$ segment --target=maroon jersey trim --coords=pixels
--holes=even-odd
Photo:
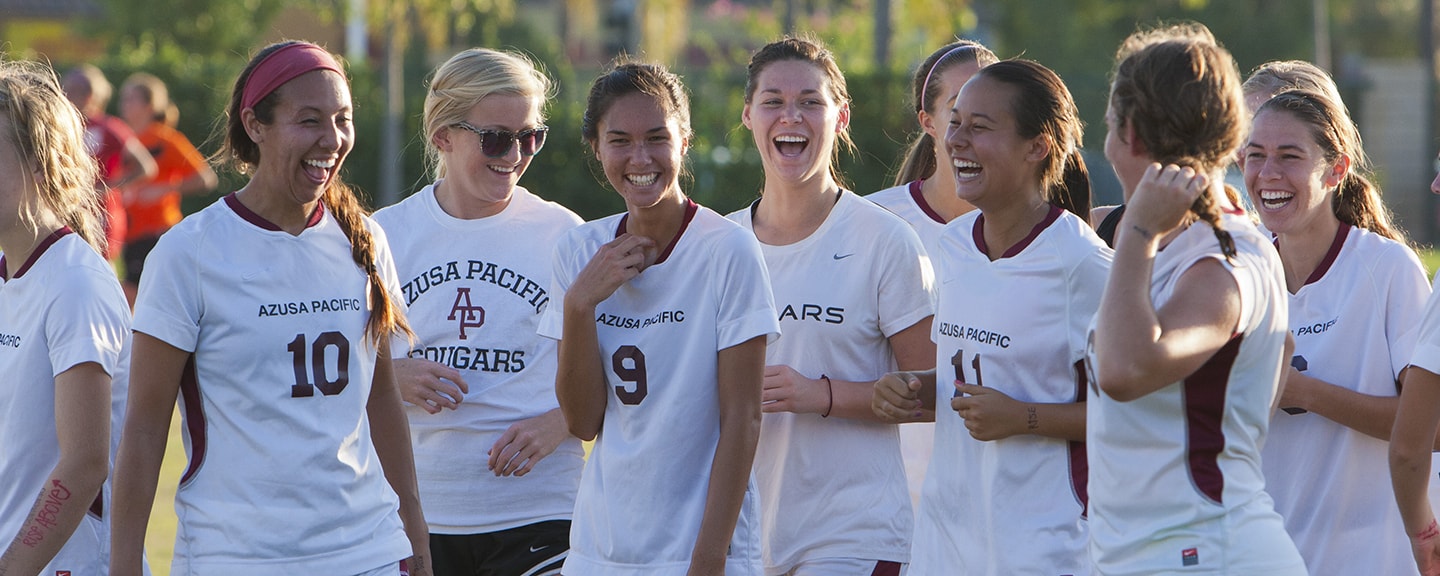
[[[1048,213],[1042,220],[1034,226],[1028,235],[1003,253],[1000,258],[1009,258],[1018,255],[1032,243],[1041,233],[1058,219],[1064,210],[1058,206],[1052,204]],[[977,217],[972,230],[972,236],[978,250],[983,254],[989,255],[989,249],[984,239],[983,227],[985,218],[983,213]]]
[[[190,353],[182,373],[180,389],[185,415],[184,421],[190,438],[190,447],[189,464],[178,484],[183,485],[197,473],[204,462],[207,448],[206,419],[198,382],[198,373],[194,353]]]
[[[19,278],[25,274],[46,251],[62,237],[73,232],[68,226],[63,226],[53,232],[41,241],[23,264],[19,268],[16,272],[13,277],[5,276],[2,278],[6,281]],[[5,267],[6,260],[4,256],[0,256],[0,274],[6,274]]]
[[[1081,506],[1081,517],[1088,517],[1088,470],[1087,447],[1085,441],[1068,441],[1068,448],[1069,466],[1071,486],[1078,501]],[[1088,373],[1084,359],[1075,362],[1073,367],[1075,374],[1076,390],[1074,402],[1086,402],[1088,391]]]
[[[1336,234],[1325,256],[1306,281],[1306,285],[1320,281],[1332,266],[1337,258],[1345,242],[1352,227],[1347,223],[1341,222]]]
[[[698,211],[699,205],[689,198],[686,198],[686,206],[681,226],[672,240],[664,249],[652,266],[661,264],[666,261],[677,245],[691,222]],[[620,220],[615,235],[617,238],[621,235],[626,233],[629,214],[627,212]]]
[[[900,563],[892,561],[877,561],[875,567],[872,571],[871,576],[900,576],[902,566]]]
[[[934,221],[940,224],[947,224],[946,220],[928,204],[924,197],[922,188],[924,179],[912,181],[908,184],[908,188],[911,198],[924,214]]]
[[[1234,337],[1182,383],[1183,395],[1186,414],[1189,470],[1193,484],[1204,496],[1218,504],[1222,503],[1224,476],[1217,459],[1226,446],[1223,423],[1230,372],[1237,358],[1243,338],[1242,334]]]
[[[284,231],[280,227],[254,212],[240,202],[233,192],[224,197],[225,204],[245,221],[265,230],[272,231]],[[324,207],[323,201],[318,201],[315,208],[310,215],[306,223],[305,228],[314,227],[320,223],[323,217]]]

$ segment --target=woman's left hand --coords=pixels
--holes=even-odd
[[[762,411],[766,413],[784,412],[825,414],[828,406],[833,408],[831,396],[832,391],[823,379],[810,379],[801,375],[792,368],[785,365],[774,365],[764,367],[762,398]]]
[[[967,429],[973,438],[983,441],[993,441],[1024,433],[1026,429],[1024,404],[993,388],[956,382],[955,387],[962,395],[951,398],[951,406],[962,418]]]
[[[562,412],[557,408],[539,416],[519,421],[509,427],[488,451],[489,458],[488,467],[496,476],[524,476],[541,460],[551,454],[570,435]]]
[[[1178,227],[1194,202],[1208,187],[1208,176],[1189,167],[1151,163],[1137,185],[1134,193],[1127,203],[1122,222],[1130,225],[1121,231],[1137,230],[1149,239],[1155,239]]]

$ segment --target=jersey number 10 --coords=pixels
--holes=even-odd
[[[307,353],[306,338],[304,334],[298,334],[287,346],[287,350],[292,354],[295,382],[291,390],[291,398],[314,396],[314,387],[319,387],[323,395],[332,396],[341,393],[348,384],[348,366],[351,345],[341,332],[328,331],[319,335],[309,346],[310,365],[315,381],[313,385],[307,372],[306,359]],[[335,351],[337,372],[332,380],[326,372],[326,355],[333,346]]]

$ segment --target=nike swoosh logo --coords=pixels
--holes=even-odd
[[[549,547],[550,546],[533,547],[533,546],[529,548],[530,553],[534,553],[543,550]]]
[[[837,253],[833,256],[834,260],[841,260],[849,257],[854,255],[854,253],[842,255]]]

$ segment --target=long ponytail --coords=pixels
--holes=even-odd
[[[380,277],[375,260],[376,249],[373,236],[364,222],[365,211],[358,201],[350,187],[336,179],[327,187],[322,200],[351,244],[352,260],[367,276],[369,306],[371,310],[366,329],[366,337],[378,346],[382,339],[394,334],[403,334],[413,339],[414,333]]]

